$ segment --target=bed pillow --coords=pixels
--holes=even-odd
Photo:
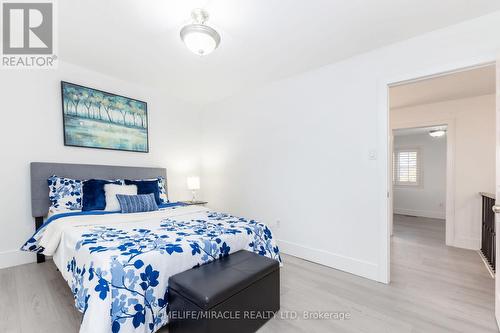
[[[159,198],[161,202],[161,203],[165,204],[169,202],[167,194],[166,185],[166,181],[164,177],[161,176],[157,178],[158,182],[159,192]]]
[[[159,192],[159,183],[158,179],[152,180],[129,180],[125,179],[125,185],[136,185],[137,187],[137,194],[153,194],[155,199],[156,204],[159,205],[163,203],[160,201]]]
[[[106,203],[104,211],[119,211],[121,210],[119,202],[117,198],[117,194],[128,195],[137,195],[137,185],[132,185],[104,184],[105,198]]]
[[[148,194],[131,195],[127,195],[117,194],[116,196],[118,200],[121,209],[121,213],[132,213],[154,211],[159,210],[153,193]]]
[[[120,180],[114,181],[105,180],[97,179],[91,179],[83,182],[82,189],[83,196],[82,199],[82,211],[103,210],[106,208],[105,192],[104,187],[107,184],[122,184]]]
[[[62,210],[66,209],[71,210],[80,210],[82,207],[82,181],[80,180],[61,177],[54,175],[47,179],[49,190],[49,199],[51,203],[51,207],[58,210]]]
[[[159,197],[159,204],[164,204],[169,203],[167,192],[166,184],[166,180],[164,176],[160,176],[156,178],[144,179],[138,179],[134,181],[157,181],[158,183]]]

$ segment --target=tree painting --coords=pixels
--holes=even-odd
[[[148,127],[147,106],[145,102],[73,84],[61,81],[63,108],[65,145],[72,146],[109,149],[143,152],[148,152]]]

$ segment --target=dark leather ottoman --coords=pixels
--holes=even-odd
[[[239,333],[254,332],[268,320],[272,318],[274,313],[280,309],[280,295],[279,262],[248,251],[239,251],[224,258],[170,277],[169,282],[169,332],[174,333],[188,332],[192,333],[203,332],[231,333],[235,332]]]

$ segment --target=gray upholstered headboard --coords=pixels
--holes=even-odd
[[[41,217],[47,215],[50,204],[48,196],[48,189],[47,178],[54,175],[76,179],[89,179],[93,178],[98,179],[139,179],[154,178],[160,176],[166,177],[166,168],[160,168],[138,167],[114,166],[100,165],[78,164],[46,163],[42,162],[32,162],[30,166],[31,174],[31,195],[32,217]]]

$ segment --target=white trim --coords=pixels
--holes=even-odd
[[[460,248],[472,250],[479,250],[481,247],[481,239],[479,238],[461,237],[460,235],[456,235],[454,239],[454,244],[453,246]]]
[[[496,173],[495,190],[496,198],[500,198],[500,129],[500,54],[496,54],[496,60],[496,111],[495,115],[496,133],[496,154],[495,158],[496,164]],[[500,327],[500,280],[495,278],[495,317],[497,322],[497,326]],[[496,237],[495,252],[496,250],[495,261],[496,259],[495,267],[499,267],[500,259],[499,260],[500,252],[500,237]],[[495,230],[500,230],[500,219],[498,214],[495,214]],[[496,203],[500,202],[497,199]]]
[[[380,200],[379,227],[380,232],[379,236],[379,280],[388,283],[390,282],[390,233],[391,231],[389,214],[392,214],[392,181],[389,169],[391,168],[389,152],[391,136],[389,122],[389,86],[394,84],[426,77],[433,77],[437,75],[495,63],[497,60],[495,54],[487,54],[452,63],[445,63],[420,70],[403,73],[393,76],[389,75],[382,77],[378,80],[378,110],[377,114],[378,122],[378,150],[380,158],[379,163],[379,181],[380,191],[379,196]],[[447,211],[452,209],[447,207]]]
[[[11,250],[9,251],[0,252],[0,269],[5,268],[36,262],[36,254],[19,250]]]
[[[380,192],[379,207],[379,245],[379,273],[378,280],[388,284],[390,281],[390,245],[392,228],[391,224],[392,220],[392,179],[391,175],[392,165],[392,134],[390,130],[389,117],[389,97],[388,84],[395,81],[386,81],[384,80],[379,83],[377,91],[379,95],[378,102],[378,129],[379,136],[378,140],[379,162],[379,188]]]
[[[292,242],[281,240],[277,240],[281,252],[287,254],[316,263],[353,274],[358,275],[373,280],[384,282],[379,280],[379,269],[378,264],[341,255],[318,249],[308,247]]]
[[[445,213],[438,211],[417,210],[412,209],[398,208],[394,208],[394,214],[406,215],[422,217],[429,218],[441,219],[445,219],[446,217]]]
[[[500,317],[496,309],[495,313],[495,317],[497,325],[497,327],[500,331]],[[495,305],[498,302],[500,302],[500,297],[497,296],[495,297],[496,301],[495,299]],[[496,305],[495,306],[496,308]]]
[[[495,274],[492,269],[490,265],[485,257],[479,249],[477,252],[481,258],[486,268],[490,274],[490,275],[494,280],[495,278]]]
[[[500,312],[498,309],[497,311],[497,306],[496,304],[500,304],[500,294],[496,294],[495,296],[495,317],[497,325],[497,327],[499,330],[500,332]],[[495,286],[497,280],[495,278]]]

